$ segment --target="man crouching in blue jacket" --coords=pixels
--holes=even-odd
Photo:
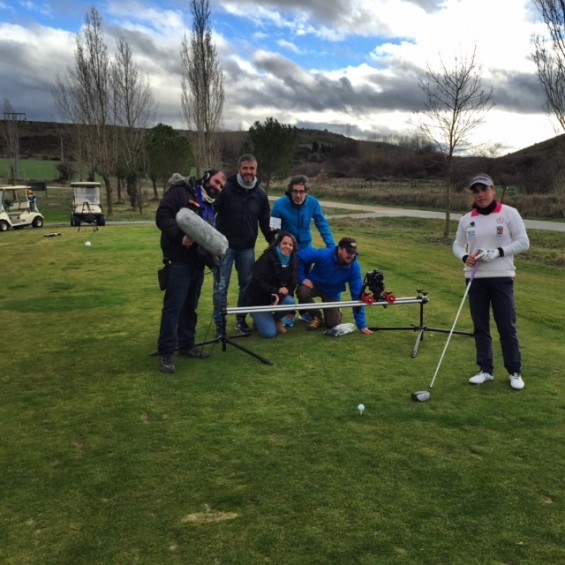
[[[342,293],[346,288],[348,282],[352,300],[359,300],[363,285],[363,280],[360,266],[358,262],[357,244],[356,240],[350,237],[343,237],[335,248],[316,249],[308,247],[299,250],[298,257],[298,283],[297,296],[300,303],[314,303],[314,297],[320,297],[323,302],[335,302],[340,301]],[[326,308],[324,312],[325,327],[332,328],[341,323],[341,312],[339,308]],[[365,309],[361,307],[353,309],[356,325],[360,332],[367,335],[373,334],[365,322]],[[313,319],[307,327],[307,331],[316,331],[322,324],[321,310],[310,310]],[[312,264],[310,269],[306,274],[306,267]]]

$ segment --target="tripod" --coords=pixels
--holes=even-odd
[[[418,296],[413,300],[420,303],[419,316],[419,324],[401,327],[382,327],[378,326],[369,328],[373,331],[402,330],[409,330],[417,332],[416,341],[410,357],[416,357],[419,345],[424,337],[424,333],[427,331],[443,333],[450,333],[450,330],[446,329],[434,328],[426,326],[424,322],[424,305],[429,302],[428,293],[421,289],[417,289]],[[451,333],[459,334],[460,335],[473,336],[473,333],[461,331],[452,331]]]
[[[262,363],[268,365],[272,365],[271,361],[259,355],[247,348],[233,341],[237,338],[250,337],[246,335],[227,336],[226,323],[227,310],[224,308],[221,314],[221,324],[219,325],[220,331],[218,335],[213,339],[207,340],[194,345],[199,346],[215,343],[222,343],[222,351],[226,352],[228,344],[259,360]]]

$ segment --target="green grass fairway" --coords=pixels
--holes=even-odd
[[[301,320],[285,335],[266,341],[254,334],[237,342],[272,361],[266,366],[233,346],[209,345],[210,359],[179,359],[173,377],[159,373],[155,352],[162,297],[155,274],[160,266],[159,231],[153,226],[107,226],[97,231],[67,227],[17,230],[0,234],[0,307],[3,327],[0,342],[0,518],[0,563],[11,564],[319,564],[542,565],[564,563],[565,515],[563,288],[563,235],[531,232],[532,253],[517,258],[516,297],[526,388],[519,392],[509,389],[497,339],[495,382],[473,388],[466,381],[476,371],[472,338],[453,335],[429,403],[412,402],[410,393],[428,387],[448,335],[427,331],[416,358],[410,357],[416,335],[413,331],[383,331],[367,337],[356,332],[336,339],[306,330]],[[357,236],[363,271],[383,269],[387,289],[402,297],[414,296],[419,287],[429,292],[424,321],[430,327],[450,329],[465,289],[461,263],[452,255],[450,245],[438,238],[444,222],[406,219],[356,220],[340,219],[332,222],[335,237]],[[369,325],[404,326],[418,323],[418,305],[367,308]],[[212,277],[207,274],[199,311],[198,339],[212,338]],[[463,308],[458,329],[471,329],[468,308]],[[235,305],[236,278],[233,274],[230,305]],[[344,322],[352,321],[352,311],[344,310]],[[42,237],[51,230],[62,234],[56,237]]]
[[[25,179],[43,180],[50,181],[57,178],[59,175],[57,168],[59,161],[36,159],[21,159],[19,162],[19,172],[20,178]],[[9,179],[10,175],[11,160],[4,158],[0,158],[0,178]]]

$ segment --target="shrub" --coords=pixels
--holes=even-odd
[[[57,165],[57,169],[59,174],[58,182],[68,182],[72,180],[76,173],[76,171],[72,163],[68,162],[62,162]]]

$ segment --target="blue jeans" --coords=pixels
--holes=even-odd
[[[164,297],[158,342],[158,355],[172,355],[175,350],[188,350],[194,346],[195,341],[197,318],[197,308],[204,277],[204,270],[182,262],[174,262],[169,266],[170,272]]]
[[[227,298],[232,270],[234,263],[238,276],[239,291],[237,307],[243,307],[246,303],[246,292],[252,276],[252,272],[255,262],[254,248],[246,249],[235,249],[229,248],[226,254],[222,259],[219,268],[219,275],[216,279],[214,285],[213,297],[214,309],[214,321],[217,326],[222,325],[222,312],[227,306]],[[243,318],[243,315],[237,318]]]
[[[514,298],[514,283],[512,277],[495,277],[491,278],[475,278],[469,290],[469,299],[471,315],[473,321],[476,350],[476,361],[481,370],[494,375],[492,340],[490,329],[490,312],[491,308],[500,339],[504,365],[509,374],[521,372],[521,355],[516,326],[516,318]]]
[[[257,327],[257,330],[261,337],[268,338],[276,337],[277,333],[276,322],[285,317],[290,312],[286,311],[279,311],[275,312],[264,312],[252,313],[251,315]],[[291,305],[295,304],[294,298],[291,296],[285,296],[279,304],[280,305]]]

